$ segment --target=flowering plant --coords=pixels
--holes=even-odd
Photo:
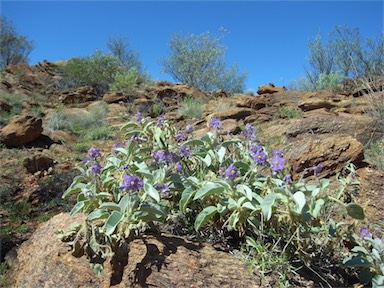
[[[82,211],[87,217],[85,222],[62,234],[63,239],[72,243],[75,253],[86,253],[97,272],[102,270],[102,263],[106,258],[114,255],[121,245],[128,244],[137,235],[155,223],[165,221],[174,212],[185,214],[192,210],[194,230],[198,231],[210,224],[217,229],[235,231],[252,238],[269,237],[271,241],[281,242],[292,251],[308,256],[308,248],[319,244],[319,233],[333,238],[337,236],[336,229],[341,226],[327,219],[335,205],[344,208],[349,216],[356,219],[364,219],[364,213],[361,207],[354,203],[345,204],[342,200],[346,189],[357,182],[351,177],[339,177],[339,187],[335,190],[329,189],[330,179],[320,179],[317,184],[307,184],[303,181],[293,182],[288,172],[288,168],[282,151],[276,150],[270,152],[256,140],[256,128],[250,124],[246,125],[239,138],[221,137],[218,132],[222,127],[220,119],[214,118],[209,121],[210,132],[198,139],[193,134],[193,127],[189,125],[182,131],[178,131],[168,123],[162,114],[156,121],[136,114],[136,121],[125,124],[122,128],[126,133],[127,141],[126,145],[115,145],[112,151],[102,159],[101,151],[91,147],[80,176],[76,177],[62,197],[66,197],[77,193],[77,203],[71,211],[71,216]],[[319,171],[322,165],[317,165],[314,170]],[[354,173],[352,165],[349,172]]]
[[[343,262],[345,266],[352,267],[356,267],[360,268],[360,281],[363,283],[367,283],[372,282],[372,288],[384,287],[384,237],[375,237],[369,232],[368,228],[360,228],[360,235],[353,234],[353,239],[356,244],[355,247],[351,249],[352,254],[348,255]]]

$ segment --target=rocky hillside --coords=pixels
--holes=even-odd
[[[37,287],[43,281],[47,287],[108,287],[119,282],[119,287],[146,287],[151,284],[157,287],[274,287],[273,282],[267,283],[263,279],[248,278],[245,268],[226,252],[216,252],[207,242],[200,246],[185,239],[168,236],[158,238],[150,236],[134,243],[128,258],[138,260],[129,264],[120,276],[106,274],[101,278],[94,279],[81,259],[70,259],[65,246],[54,237],[54,230],[63,229],[64,223],[68,223],[68,215],[58,213],[70,211],[72,203],[61,199],[62,194],[76,174],[75,168],[91,145],[110,152],[114,143],[124,143],[124,137],[118,129],[122,124],[133,118],[137,111],[155,118],[162,113],[175,127],[180,128],[193,123],[197,135],[203,135],[208,131],[207,120],[216,117],[222,120],[222,134],[227,137],[240,134],[246,124],[250,123],[257,127],[257,139],[266,146],[283,150],[293,179],[313,177],[310,168],[322,163],[321,177],[332,177],[343,170],[347,162],[351,162],[357,166],[357,176],[361,183],[360,188],[353,196],[366,206],[367,221],[379,222],[384,220],[382,192],[384,194],[383,110],[374,103],[384,103],[384,94],[381,86],[374,92],[363,88],[346,89],[339,93],[329,91],[301,92],[288,90],[284,87],[275,87],[272,83],[260,86],[256,96],[241,94],[229,94],[224,91],[204,92],[186,84],[161,81],[148,84],[128,92],[109,92],[104,95],[97,95],[91,87],[66,88],[61,81],[59,65],[45,61],[34,66],[22,65],[10,66],[1,77],[0,112],[0,173],[1,261],[7,258],[10,265],[8,276],[21,287]],[[296,286],[308,287],[309,283],[299,279]],[[144,244],[151,253],[143,255],[141,248]],[[232,266],[237,265],[240,269],[233,274]],[[222,260],[211,263],[213,257]],[[32,256],[35,263],[28,262]]]

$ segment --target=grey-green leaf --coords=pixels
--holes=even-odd
[[[220,193],[224,191],[224,187],[216,183],[210,182],[209,182],[197,191],[194,197],[194,200],[201,199],[207,196],[212,195],[218,193]]]
[[[348,215],[353,218],[359,220],[363,220],[365,217],[364,209],[359,205],[355,203],[349,203],[346,207]]]
[[[154,188],[150,183],[146,182],[144,185],[144,191],[152,198],[157,202],[161,201],[160,200],[160,195],[157,189]]]
[[[266,221],[270,220],[270,219],[272,215],[272,206],[274,205],[275,201],[278,197],[278,195],[274,193],[270,193],[264,198],[261,204],[262,212],[263,216]]]
[[[198,231],[201,227],[203,225],[213,217],[217,212],[217,208],[214,206],[209,206],[207,207],[206,207],[200,212],[196,218],[194,226],[196,231]]]
[[[108,218],[104,226],[104,230],[106,235],[110,236],[115,231],[116,227],[120,222],[123,218],[123,214],[122,213],[114,210]]]

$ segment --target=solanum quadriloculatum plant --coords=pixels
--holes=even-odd
[[[113,255],[122,243],[128,243],[149,224],[166,220],[174,209],[184,214],[191,210],[195,216],[194,227],[196,231],[209,224],[218,229],[238,231],[240,235],[250,237],[264,237],[268,234],[271,241],[280,241],[290,248],[306,257],[310,257],[308,248],[320,244],[318,235],[322,233],[327,237],[338,237],[337,229],[342,225],[329,220],[335,206],[345,210],[348,215],[356,219],[364,219],[363,209],[355,203],[344,203],[342,199],[349,186],[357,184],[355,178],[349,175],[340,178],[337,190],[330,190],[330,179],[320,179],[317,184],[307,184],[303,181],[294,182],[286,171],[287,164],[282,151],[278,150],[269,151],[256,140],[256,127],[247,124],[238,138],[221,136],[222,122],[217,118],[210,119],[209,124],[210,131],[199,139],[194,136],[194,127],[190,125],[179,131],[173,127],[161,116],[155,120],[144,118],[138,113],[134,122],[129,122],[122,127],[126,132],[127,142],[123,144],[116,144],[111,153],[103,156],[97,148],[91,148],[81,169],[82,174],[75,178],[63,197],[77,193],[77,203],[71,211],[72,215],[82,211],[87,217],[84,223],[75,227],[63,236],[67,240],[71,239],[74,249],[83,249],[90,259],[99,258],[104,259]],[[316,176],[321,169],[321,165],[316,165],[312,170]],[[98,262],[95,266],[97,271],[101,271],[102,265]],[[353,166],[349,166],[350,172],[354,173]],[[270,235],[278,235],[276,240]]]
[[[343,261],[346,266],[352,267],[356,267],[360,268],[360,281],[363,283],[368,283],[372,282],[372,288],[384,287],[384,236],[379,237],[371,234],[368,229],[364,227],[360,229],[360,235],[354,234],[352,236],[355,243],[356,244],[354,248],[352,248],[352,254],[347,256]]]

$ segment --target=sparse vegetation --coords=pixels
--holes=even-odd
[[[212,91],[218,89],[222,89],[230,93],[243,92],[246,78],[246,73],[239,73],[236,64],[227,68],[224,57],[225,51],[224,47],[221,42],[221,38],[215,37],[208,33],[203,33],[198,35],[190,34],[185,36],[176,34],[171,37],[169,44],[172,53],[169,57],[162,59],[161,64],[165,73],[169,74],[177,81],[190,84],[204,91]]]
[[[9,64],[27,63],[29,55],[32,51],[34,47],[33,42],[29,40],[26,36],[18,35],[14,26],[12,22],[11,22],[3,16],[0,16],[0,70],[4,70]]]
[[[21,113],[22,107],[22,102],[26,100],[26,96],[21,95],[17,94],[12,94],[1,92],[0,95],[0,99],[10,106],[12,108],[8,111],[1,111],[0,124],[0,128],[6,125],[13,116],[18,115]]]
[[[351,28],[346,25],[337,25],[329,35],[327,43],[322,40],[321,34],[317,34],[308,44],[310,49],[309,62],[310,68],[306,68],[306,73],[305,77],[301,77],[290,84],[291,89],[301,91],[312,91],[322,89],[338,90],[343,88],[341,84],[344,79],[349,78],[354,79],[356,86],[364,84],[364,79],[370,82],[374,82],[379,78],[384,76],[384,34],[379,35],[375,38],[369,38],[363,39],[358,28]]]
[[[203,104],[200,99],[195,98],[192,96],[186,96],[180,101],[178,110],[179,114],[180,114],[186,118],[191,119],[195,118],[199,118],[202,116],[203,110]]]
[[[91,108],[88,114],[88,111],[81,115],[78,114],[74,115],[68,113],[65,109],[61,109],[51,114],[47,125],[48,128],[54,131],[57,130],[63,130],[71,132],[83,137],[83,139],[94,140],[103,139],[107,139],[111,137],[111,128],[106,125],[105,119],[107,115],[108,111],[107,105],[101,101],[99,104]]]
[[[278,113],[279,117],[287,119],[299,119],[303,117],[303,112],[300,108],[291,106],[284,106],[280,108],[279,107]]]

